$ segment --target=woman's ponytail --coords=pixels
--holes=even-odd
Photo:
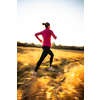
[[[43,26],[44,24],[46,28],[49,28],[47,27],[51,25],[47,22],[46,23],[42,23]]]
[[[42,23],[42,25],[45,25],[45,23]]]

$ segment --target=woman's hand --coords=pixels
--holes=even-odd
[[[44,43],[42,42],[44,41],[40,40],[41,43]]]

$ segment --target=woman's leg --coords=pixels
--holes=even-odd
[[[44,59],[47,55],[48,53],[45,47],[43,47],[43,52],[38,62],[37,63],[35,70],[36,73],[38,69]]]
[[[51,54],[50,61],[50,67],[51,65],[52,64],[54,55],[52,51],[50,49],[49,52],[50,56]]]

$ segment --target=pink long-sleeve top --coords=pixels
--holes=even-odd
[[[46,29],[42,31],[35,34],[35,35],[40,42],[42,42],[42,41],[38,36],[38,35],[42,35],[43,39],[43,43],[42,46],[46,46],[51,47],[51,37],[52,35],[55,40],[57,37],[56,35],[55,37],[55,35],[52,30],[51,30],[47,28]]]

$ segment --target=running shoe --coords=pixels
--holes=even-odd
[[[37,76],[37,72],[33,71],[31,71],[31,76]]]
[[[53,67],[50,66],[48,69],[48,70],[53,71],[55,71]]]

